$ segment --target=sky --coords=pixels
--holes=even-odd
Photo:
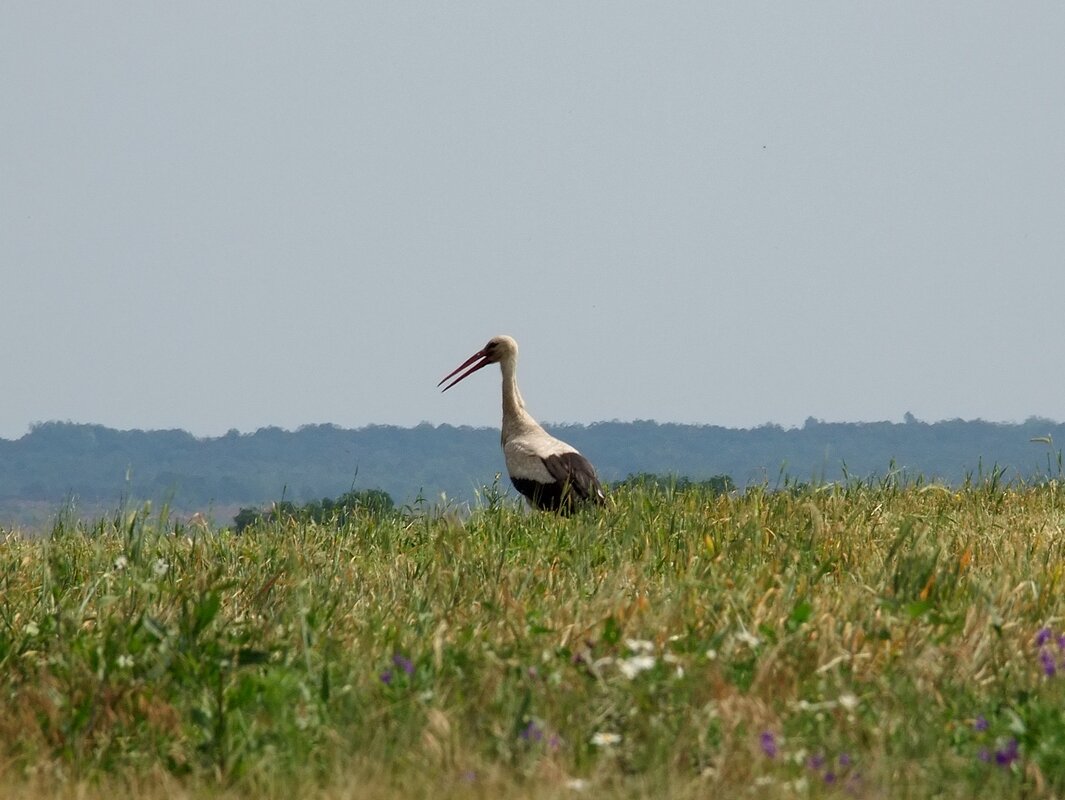
[[[200,436],[320,423],[499,426],[499,372],[485,370],[442,396],[435,384],[495,334],[512,334],[522,345],[518,377],[530,411],[543,422],[570,423],[637,419],[743,427],[903,419],[1065,420],[1065,4],[957,2],[523,2],[101,3],[5,3],[0,6],[0,202],[0,438],[19,438],[38,422],[65,420],[129,429],[182,428]]]

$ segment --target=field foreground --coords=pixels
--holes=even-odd
[[[467,519],[446,513],[357,518],[339,528],[295,521],[264,524],[241,535],[173,523],[147,509],[125,511],[91,526],[60,519],[50,539],[3,541],[0,604],[0,792],[7,797],[306,797],[872,797],[1065,797],[1065,486],[1005,487],[992,481],[960,490],[887,482],[726,495],[649,489],[617,491],[608,509],[568,519],[517,510],[494,499]]]

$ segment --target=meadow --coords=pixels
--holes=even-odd
[[[760,487],[726,495],[649,486],[614,491],[608,507],[564,518],[521,510],[489,487],[472,515],[419,505],[399,514],[360,514],[338,526],[284,518],[254,525],[239,535],[199,522],[174,522],[164,509],[128,508],[91,523],[60,513],[50,536],[37,540],[7,536],[0,549],[0,791],[5,797],[319,797],[332,798],[836,797],[1065,798],[1065,484],[1005,485],[994,475],[956,489],[897,478],[840,485]]]

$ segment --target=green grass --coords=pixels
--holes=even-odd
[[[615,492],[607,509],[563,519],[492,502],[466,519],[449,513],[357,518],[340,528],[295,521],[261,524],[238,536],[135,509],[87,526],[61,516],[50,539],[7,539],[0,548],[0,783],[6,796],[287,797],[316,790],[323,797],[726,797],[751,792],[760,797],[1065,797],[1065,655],[1056,640],[1065,630],[1065,486],[1009,487],[992,480],[959,490],[887,482],[750,491],[732,497],[644,488]],[[1054,635],[1041,647],[1035,642],[1045,627]]]

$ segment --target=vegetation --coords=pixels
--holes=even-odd
[[[694,481],[686,476],[666,475],[658,475],[644,472],[631,474],[623,480],[614,484],[612,489],[635,489],[664,490],[672,492],[679,492],[702,491],[711,493],[722,494],[734,491],[736,487],[731,477],[727,475],[718,475],[702,481]]]
[[[251,525],[264,522],[275,522],[287,519],[292,522],[299,520],[319,524],[330,524],[339,528],[345,527],[361,513],[380,516],[392,513],[395,508],[393,499],[385,492],[374,489],[360,491],[352,490],[335,499],[327,498],[300,505],[285,501],[274,502],[268,510],[247,507],[241,508],[234,519],[234,529],[238,534]]]
[[[241,535],[173,521],[148,509],[122,511],[89,526],[60,515],[49,538],[3,542],[0,601],[0,783],[6,796],[197,796],[452,797],[735,797],[913,797],[1065,797],[1065,485],[1010,486],[996,474],[956,489],[898,479],[720,493],[697,486],[678,491],[656,483],[614,490],[607,508],[566,518],[520,510],[491,488],[468,517],[420,505],[407,514],[353,513],[325,521],[284,516],[251,524]]]
[[[376,426],[350,431],[330,425],[308,426],[293,432],[268,427],[247,435],[233,431],[218,438],[198,439],[183,431],[118,431],[95,425],[45,422],[17,441],[0,440],[0,524],[47,525],[54,507],[73,500],[83,512],[98,516],[132,498],[228,520],[240,507],[260,506],[282,496],[294,503],[305,504],[348,491],[357,475],[359,487],[374,487],[387,493],[402,506],[421,497],[473,503],[477,489],[503,468],[498,430],[422,425],[412,428]],[[549,428],[591,458],[604,482],[613,483],[632,473],[676,473],[697,482],[728,474],[740,487],[776,483],[781,472],[806,481],[823,482],[881,476],[889,463],[958,486],[968,476],[1003,468],[1011,480],[1058,474],[1059,443],[1065,442],[1065,425],[1037,418],[1018,425],[956,420],[926,425],[909,416],[905,423],[824,423],[810,418],[800,430],[770,425],[748,430],[644,422],[559,426]]]

